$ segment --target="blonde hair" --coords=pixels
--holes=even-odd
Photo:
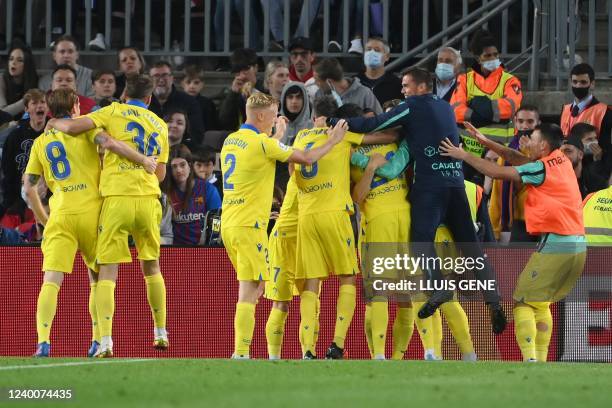
[[[250,109],[263,109],[268,108],[272,106],[278,105],[278,100],[274,97],[270,95],[261,92],[257,92],[248,97],[246,104],[246,107]]]
[[[288,69],[289,67],[288,66],[285,62],[281,61],[270,61],[267,65],[265,70],[264,79],[265,82],[267,86],[267,84],[278,68],[279,68],[283,67]]]

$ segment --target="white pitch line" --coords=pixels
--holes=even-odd
[[[107,359],[103,360],[80,362],[70,362],[49,364],[27,365],[0,366],[0,371],[14,370],[25,369],[42,368],[65,367],[74,366],[93,365],[98,364],[121,363],[134,363],[156,361],[160,359],[136,359],[118,360]]]

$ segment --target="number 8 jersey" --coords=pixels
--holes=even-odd
[[[33,145],[25,173],[43,176],[53,196],[49,199],[50,211],[53,215],[79,214],[87,212],[94,208],[99,208],[101,199],[98,188],[100,177],[100,160],[93,139],[100,129],[95,129],[74,137],[52,129],[47,131],[36,139]]]
[[[132,100],[125,104],[115,103],[87,115],[98,127],[103,128],[114,138],[127,144],[146,156],[157,156],[159,163],[167,163],[169,155],[168,131],[166,123],[154,113],[148,110],[146,105],[139,101]],[[104,158],[100,186],[100,192],[103,197],[110,196],[160,196],[159,182],[155,174],[148,174],[141,165],[134,163],[111,152],[106,152]]]

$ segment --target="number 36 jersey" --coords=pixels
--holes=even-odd
[[[101,129],[96,129],[86,132],[75,137],[65,134],[54,129],[50,129],[40,136],[34,142],[25,174],[44,176],[46,183],[53,194],[50,200],[50,213],[61,215],[79,214],[87,212],[93,207],[99,207],[101,199],[98,188],[100,177],[100,162],[96,146],[93,142],[94,137]]]
[[[168,130],[165,122],[154,113],[148,110],[144,103],[137,101],[129,101],[125,104],[115,103],[87,115],[97,126],[104,129],[114,138],[127,144],[146,156],[157,156],[159,163],[167,163],[169,154]],[[103,197],[110,196],[160,196],[159,182],[156,175],[147,173],[141,165],[134,163],[111,152],[106,152],[104,158],[100,186],[100,192]]]

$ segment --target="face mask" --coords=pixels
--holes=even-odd
[[[491,72],[495,71],[501,64],[501,61],[498,59],[493,59],[495,60],[491,60],[483,62],[482,63],[482,67],[488,71]]]
[[[586,144],[584,144],[584,154],[587,155],[593,155],[593,150],[592,152],[591,146],[598,143],[599,142],[590,142]]]
[[[442,81],[446,81],[451,80],[455,76],[454,72],[454,68],[451,64],[443,63],[439,63],[436,67],[435,72],[438,79]]]
[[[574,95],[578,100],[582,100],[586,98],[589,94],[590,89],[589,87],[581,88],[576,87],[572,87],[572,92]]]
[[[334,88],[330,81],[328,81],[328,85],[330,89],[330,93],[335,100],[337,104],[338,107],[342,106],[343,104],[341,97]]]
[[[369,68],[376,68],[381,67],[384,65],[383,58],[383,54],[379,52],[373,50],[369,50],[364,53],[364,65]]]
[[[533,132],[533,130],[532,129],[529,129],[525,130],[521,130],[517,132],[517,134],[519,137],[526,136],[530,137]]]

